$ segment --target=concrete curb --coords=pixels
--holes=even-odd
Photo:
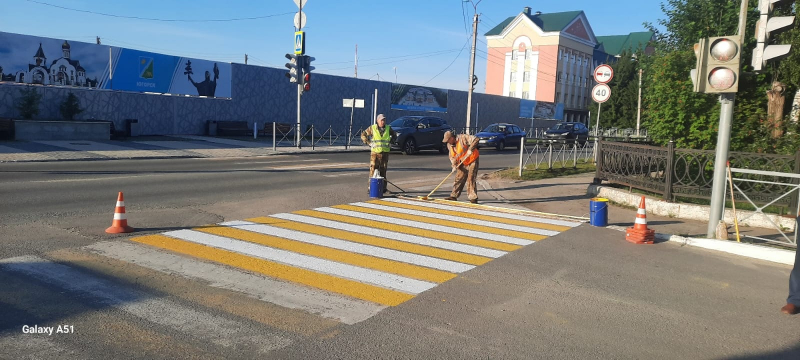
[[[763,260],[793,266],[795,259],[795,251],[766,247],[750,244],[714,239],[696,238],[692,238],[668,234],[656,233],[655,238],[661,241],[668,241],[678,243],[684,246],[690,246],[719,251],[741,256]],[[610,229],[624,232],[627,228],[619,226],[606,226]]]
[[[683,219],[703,221],[708,221],[709,215],[709,207],[700,205],[671,203],[650,197],[647,197],[647,211],[652,214]],[[737,210],[737,218],[740,226],[747,226],[774,229],[775,227],[772,222],[787,229],[786,232],[794,232],[795,222],[795,218],[787,218],[771,214],[759,214],[752,211]],[[618,203],[634,207],[638,207],[642,195],[630,193],[618,189],[596,185],[589,185],[587,193],[596,196],[606,198]],[[724,212],[724,220],[729,224],[733,224],[733,216],[731,210],[726,209]]]

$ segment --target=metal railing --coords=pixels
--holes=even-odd
[[[367,147],[361,140],[360,136],[365,128],[356,128],[350,129],[349,127],[335,128],[331,126],[321,128],[310,124],[305,130],[301,132],[300,143],[301,147],[310,147],[313,149],[319,146],[341,146],[346,148],[353,147]],[[273,121],[272,143],[273,150],[276,152],[278,147],[292,147],[297,146],[296,125],[278,127]]]
[[[748,201],[750,205],[754,207],[755,211],[743,218],[737,220],[741,222],[755,216],[759,215],[764,218],[773,225],[780,235],[778,240],[749,235],[743,235],[745,237],[797,247],[797,241],[798,227],[795,222],[793,237],[789,238],[781,226],[775,223],[772,218],[763,212],[765,208],[779,202],[785,198],[789,198],[792,193],[797,191],[796,198],[795,214],[800,214],[800,182],[800,174],[784,173],[780,172],[755,170],[735,168],[730,168],[731,176],[726,175],[727,178],[730,179],[734,189],[734,194],[736,192]],[[780,196],[776,196],[773,200],[759,207],[746,193],[742,188],[743,183],[750,185],[755,184],[765,185],[770,187],[775,186],[782,189]],[[777,179],[793,179],[786,181],[769,181],[753,179],[752,175]],[[734,174],[739,174],[750,175],[751,178],[742,177],[738,178],[732,176]]]
[[[589,141],[582,142],[575,140],[532,140],[523,138],[521,140],[519,164],[519,176],[522,176],[523,169],[531,165],[537,170],[544,167],[546,163],[547,169],[553,169],[554,165],[560,162],[562,168],[567,168],[570,162],[574,169],[580,161],[587,163],[593,160],[594,156],[594,143]]]

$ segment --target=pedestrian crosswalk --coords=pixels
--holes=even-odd
[[[86,296],[136,318],[181,332],[188,332],[201,341],[224,347],[247,348],[264,353],[287,346],[293,342],[294,334],[308,335],[329,328],[331,323],[354,324],[366,320],[388,307],[399,305],[464,273],[521,248],[581,225],[578,221],[538,216],[529,212],[506,210],[471,204],[406,198],[387,198],[257,217],[98,243],[64,253],[38,256],[29,255],[0,260],[0,270],[26,275],[70,292]],[[198,309],[167,297],[154,296],[145,289],[127,287],[97,273],[111,272],[136,279],[159,276],[187,282],[201,282],[203,286],[223,291],[215,301],[203,296],[189,296],[192,291],[164,290],[191,301],[203,301],[223,311]],[[271,309],[269,319],[232,305],[231,297],[243,296]],[[251,318],[276,330],[272,332],[250,332],[241,317]],[[319,317],[319,321],[294,321],[305,325],[288,325],[282,319]]]

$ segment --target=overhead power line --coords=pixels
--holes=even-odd
[[[423,84],[422,83],[423,86],[427,84],[443,73],[445,71],[451,66],[455,63],[455,62],[461,55],[463,51],[467,46],[469,44],[469,40],[473,37],[471,36],[469,37],[468,37],[458,54],[451,63],[440,72],[429,80]]]
[[[290,12],[275,14],[258,16],[222,19],[174,19],[152,18],[111,14],[98,12],[87,10],[71,8],[34,0],[25,0],[29,2],[61,9],[71,11],[84,13],[109,17],[131,19],[152,21],[171,22],[225,22],[249,20],[255,20],[294,14],[294,12]]]

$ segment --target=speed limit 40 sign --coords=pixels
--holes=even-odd
[[[609,86],[605,84],[597,84],[592,90],[592,98],[595,102],[600,103],[606,102],[610,98],[611,90]]]

